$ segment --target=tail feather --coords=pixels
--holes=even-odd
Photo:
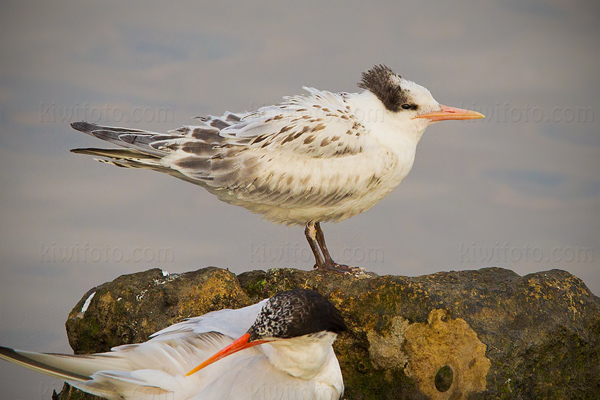
[[[70,355],[46,353],[41,353],[18,350],[0,346],[0,358],[4,359],[15,364],[31,369],[38,372],[68,381],[76,381],[83,382],[88,381],[95,372],[108,369],[123,370],[130,368],[130,363],[127,359],[106,353],[102,353],[93,355]]]
[[[119,167],[126,168],[139,168],[152,170],[167,174],[182,180],[198,185],[203,186],[203,182],[187,176],[176,170],[163,165],[159,162],[159,158],[131,149],[112,149],[90,148],[77,148],[70,151],[77,154],[83,154],[103,158],[95,158],[97,161]]]
[[[141,168],[157,170],[164,172],[165,167],[161,165],[158,158],[152,155],[149,155],[133,149],[112,149],[90,148],[77,148],[70,151],[74,153],[89,155],[103,158],[94,158],[98,161],[120,167],[129,168]]]
[[[145,132],[138,129],[125,128],[113,127],[107,127],[83,121],[71,123],[71,127],[79,131],[86,133],[90,133],[96,130],[105,130],[107,129],[115,132],[126,133],[138,133]]]
[[[114,159],[127,160],[156,160],[159,158],[131,149],[113,149],[91,148],[77,148],[70,151],[77,154],[82,154],[95,156],[106,157]]]
[[[149,168],[162,167],[162,164],[159,162],[160,158],[132,149],[114,149],[92,148],[78,148],[71,150],[71,153],[88,155],[106,158],[126,164],[130,167],[135,168]],[[96,159],[99,161],[107,161],[105,160]]]
[[[157,156],[165,156],[164,152],[150,146],[151,143],[157,140],[162,140],[169,136],[164,134],[134,129],[102,126],[85,122],[76,122],[71,124],[72,128],[97,138],[119,146],[137,150],[147,154],[151,154]]]
[[[86,122],[75,122],[71,124],[73,128],[89,135],[119,146],[120,148],[107,149],[99,148],[82,148],[70,150],[74,153],[96,156],[98,161],[119,167],[149,169],[168,174],[182,180],[204,187],[214,179],[208,171],[213,163],[216,167],[232,161],[220,161],[224,152],[230,151],[226,144],[226,138],[220,135],[220,129],[241,118],[230,113],[223,116],[228,122],[223,121],[215,117],[204,120],[202,126],[185,126],[169,133],[159,133],[134,129],[103,126]]]

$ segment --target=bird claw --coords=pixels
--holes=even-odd
[[[341,274],[346,275],[361,275],[365,274],[365,270],[363,268],[345,265],[343,264],[334,263],[330,264],[326,264],[320,265],[316,264],[314,267],[315,270],[327,272],[332,272]]]

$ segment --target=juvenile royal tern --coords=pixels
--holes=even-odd
[[[344,389],[340,368],[332,347],[337,334],[347,329],[343,319],[336,308],[317,291],[297,289],[281,293],[251,306],[235,310],[219,310],[173,325],[152,335],[147,342],[116,347],[109,352],[87,355],[72,355],[37,353],[0,347],[0,358],[67,381],[71,385],[86,392],[109,399],[164,400],[222,400],[226,399],[247,400],[253,399],[270,400],[338,400]]]
[[[73,128],[126,149],[75,149],[74,152],[98,156],[100,160],[116,166],[156,170],[204,187],[224,202],[241,206],[274,222],[289,225],[304,225],[306,237],[315,256],[316,268],[345,272],[354,270],[334,262],[326,246],[320,222],[338,222],[368,210],[387,195],[407,176],[413,165],[417,145],[426,127],[435,122],[446,120],[463,120],[483,118],[481,113],[440,105],[424,87],[402,78],[386,66],[378,65],[363,73],[359,93],[333,93],[305,87],[308,94],[284,98],[281,104],[263,107],[254,112],[202,117],[199,126],[186,126],[168,133],[157,133],[134,129],[106,127],[84,122],[72,123]]]

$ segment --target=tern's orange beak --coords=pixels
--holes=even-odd
[[[413,118],[425,118],[433,122],[441,121],[446,120],[462,120],[479,119],[484,118],[484,115],[478,112],[474,111],[457,108],[441,105],[441,110],[430,113],[419,115]]]
[[[249,342],[250,334],[246,333],[236,340],[231,344],[218,352],[193,369],[185,375],[186,377],[191,375],[211,364],[217,361],[241,350],[265,343],[268,340],[258,340]]]

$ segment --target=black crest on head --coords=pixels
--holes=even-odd
[[[401,105],[407,101],[407,96],[398,83],[393,77],[401,77],[398,75],[388,67],[382,64],[375,66],[362,74],[361,82],[358,83],[358,87],[364,89],[368,90],[377,96],[379,99],[389,111],[396,112],[400,110]]]
[[[296,289],[280,293],[270,298],[258,315],[256,321],[248,331],[251,341],[264,337],[289,338],[325,331],[332,332],[337,334],[347,330],[345,323],[339,312],[332,303],[316,291],[303,289]]]

